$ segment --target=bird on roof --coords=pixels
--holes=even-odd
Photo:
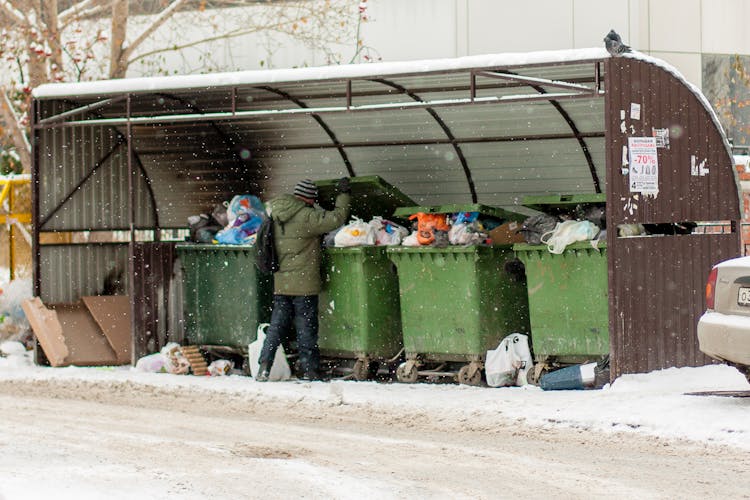
[[[621,37],[612,29],[605,37],[603,40],[605,42],[605,46],[607,50],[611,55],[616,57],[621,55],[624,53],[631,52],[631,48],[627,45],[623,43]]]

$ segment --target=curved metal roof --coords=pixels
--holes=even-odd
[[[186,216],[240,192],[253,192],[265,198],[290,189],[300,177],[316,179],[377,174],[421,204],[474,202],[507,207],[517,206],[523,194],[602,192],[605,184],[603,61],[607,53],[599,49],[584,50],[495,55],[409,63],[359,65],[68,84],[46,85],[34,90],[40,110],[36,125],[44,134],[63,126],[74,143],[84,139],[87,130],[104,127],[118,137],[115,155],[108,149],[75,153],[79,162],[102,170],[126,147],[127,125],[132,127],[132,149],[145,181],[136,185],[142,205],[137,218],[139,226],[183,227]],[[51,217],[44,217],[48,230],[63,224],[68,210],[80,218],[82,203],[71,198]],[[42,215],[63,200],[59,196],[42,202]],[[80,228],[98,225],[96,221],[85,217],[74,224]],[[105,226],[124,227],[121,213]],[[71,179],[64,181],[71,189],[78,184]],[[184,203],[188,192],[195,203]]]

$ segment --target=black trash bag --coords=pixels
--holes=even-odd
[[[522,234],[527,243],[537,245],[542,243],[541,240],[542,235],[555,229],[558,222],[558,218],[545,214],[539,214],[530,217],[525,220],[519,232]]]
[[[220,203],[215,205],[211,213],[211,218],[222,228],[227,227],[228,223],[227,204],[223,203]]]
[[[575,214],[577,220],[586,220],[596,225],[601,229],[606,229],[606,211],[604,207],[596,205],[582,206],[580,205],[576,207]]]
[[[203,243],[211,243],[216,233],[223,228],[210,216],[206,214],[200,214],[188,217],[189,235],[189,240],[194,242]]]

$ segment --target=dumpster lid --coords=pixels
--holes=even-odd
[[[381,216],[387,219],[393,215],[396,208],[406,205],[413,205],[414,201],[397,188],[387,182],[378,175],[369,176],[351,177],[350,182],[352,199],[350,210],[350,214],[366,221],[370,220],[375,216]],[[333,209],[335,202],[337,179],[315,181],[319,191],[318,204],[328,210]]]
[[[527,196],[523,198],[523,206],[542,212],[554,215],[560,212],[567,212],[573,209],[577,206],[584,208],[591,206],[603,205],[606,201],[606,194],[602,193],[589,193],[585,194],[565,194],[532,196]]]
[[[397,209],[394,213],[396,216],[405,217],[421,212],[426,213],[450,213],[473,212],[478,212],[483,215],[495,217],[508,220],[522,221],[526,219],[527,215],[522,214],[509,211],[499,207],[480,204],[446,204],[448,205],[428,206],[404,206]]]

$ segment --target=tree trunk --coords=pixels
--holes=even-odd
[[[128,0],[116,0],[113,5],[112,10],[111,39],[111,48],[109,78],[125,78],[127,69],[127,63],[125,49],[125,41],[127,29],[127,23],[129,12],[129,7]]]

